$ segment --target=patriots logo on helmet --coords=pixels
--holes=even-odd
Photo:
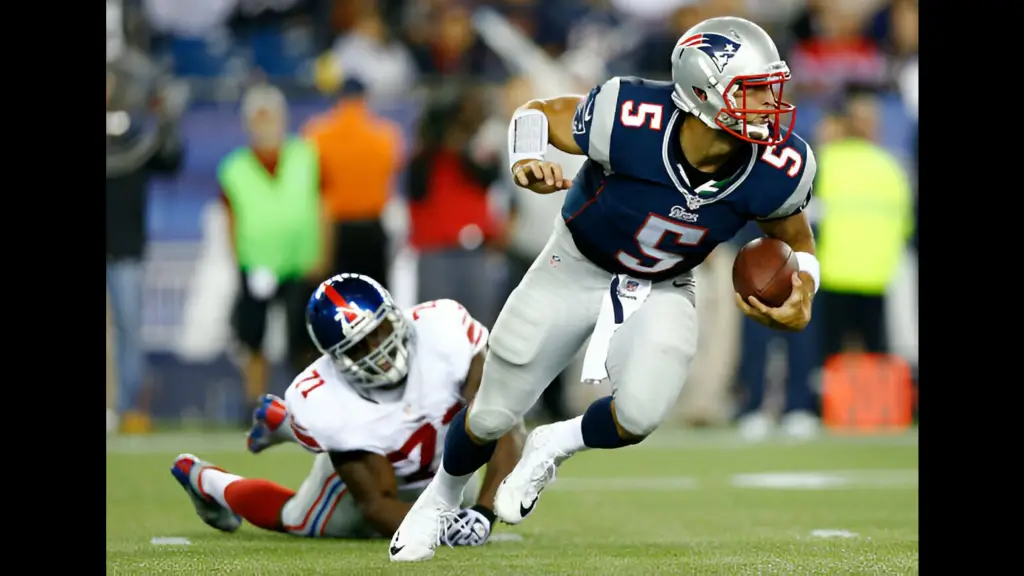
[[[700,33],[681,40],[678,45],[684,49],[695,48],[705,53],[714,62],[720,74],[735,56],[742,44],[721,34],[711,33]]]

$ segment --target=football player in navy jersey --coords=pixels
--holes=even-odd
[[[581,417],[536,428],[527,440],[520,462],[498,488],[494,510],[503,522],[515,525],[534,510],[541,492],[554,478],[559,463],[585,449],[613,449],[638,443],[657,428],[676,403],[698,344],[693,271],[719,243],[729,240],[750,220],[756,220],[766,235],[785,241],[797,254],[800,271],[794,275],[792,296],[778,309],[735,297],[743,312],[764,324],[783,330],[801,330],[808,324],[819,275],[812,232],[803,211],[810,199],[817,164],[809,145],[792,130],[796,110],[781,97],[791,73],[765,30],[745,19],[727,17],[706,20],[683,34],[671,55],[672,82],[616,77],[594,88],[586,97],[570,96],[528,102],[515,112],[509,128],[510,169],[517,184],[544,195],[567,189],[561,214],[546,247],[507,302],[492,331],[481,387],[472,404],[455,418],[448,435],[441,469],[419,498],[392,539],[392,561],[424,560],[433,557],[439,518],[457,509],[466,481],[490,459],[496,440],[510,430],[590,336],[584,380],[610,380],[613,395],[595,401]],[[587,161],[572,180],[544,156],[549,144],[567,153],[587,156]]]

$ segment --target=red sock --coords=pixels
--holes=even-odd
[[[229,505],[231,510],[255,526],[268,530],[277,531],[284,531],[283,525],[281,521],[281,512],[284,506],[295,493],[291,490],[267,480],[259,479],[241,479],[230,483],[224,491],[224,499]]]

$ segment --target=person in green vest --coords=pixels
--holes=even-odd
[[[268,392],[269,367],[262,350],[267,320],[268,305],[274,301],[282,303],[286,315],[289,362],[294,372],[300,371],[314,356],[306,335],[304,311],[312,286],[318,279],[329,276],[326,265],[330,261],[331,227],[325,225],[318,157],[315,148],[304,140],[288,134],[288,111],[284,94],[274,86],[258,85],[249,89],[243,96],[242,113],[250,141],[229,153],[219,164],[218,177],[228,215],[231,243],[240,273],[240,291],[233,317],[236,336],[249,353],[243,369],[246,409],[241,418],[247,423],[261,396]]]
[[[858,351],[888,353],[885,323],[885,294],[897,271],[914,229],[912,188],[906,170],[897,158],[877,143],[880,103],[873,90],[852,87],[847,93],[841,115],[843,126],[843,135],[817,148],[818,168],[815,190],[819,213],[817,236],[817,253],[821,266],[820,311],[822,323],[822,351],[825,358],[841,352]]]

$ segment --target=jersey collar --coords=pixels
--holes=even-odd
[[[719,201],[733,192],[739,185],[743,183],[754,167],[757,157],[756,144],[749,144],[754,148],[751,152],[748,162],[742,171],[718,182],[709,181],[694,189],[691,185],[682,164],[685,160],[682,156],[681,148],[678,137],[678,133],[682,126],[681,111],[677,109],[673,113],[668,122],[663,141],[663,148],[662,152],[664,167],[670,179],[677,189],[685,197],[689,210],[695,210],[704,205]]]

